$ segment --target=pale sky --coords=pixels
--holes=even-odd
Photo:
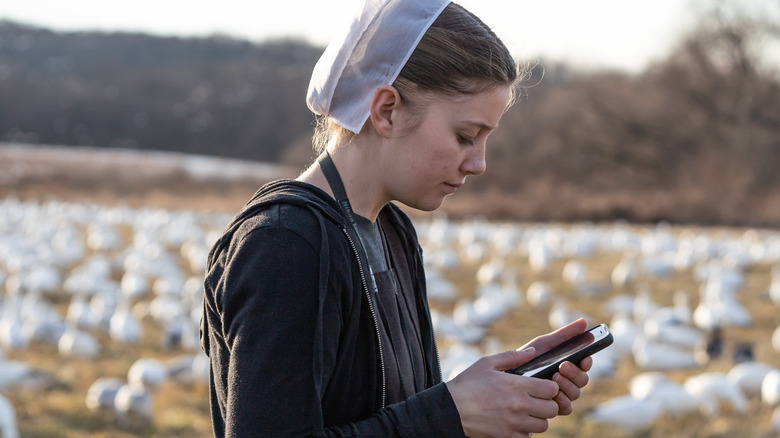
[[[459,0],[460,4],[473,12],[496,31],[515,56],[523,60],[537,59],[560,60],[586,67],[605,67],[639,72],[649,61],[663,58],[671,45],[678,41],[680,35],[692,27],[696,19],[692,14],[691,0]],[[340,24],[349,19],[362,0],[144,0],[122,1],[90,0],[0,0],[0,18],[62,30],[137,31],[162,35],[205,36],[216,33],[257,41],[269,38],[296,36],[324,46]]]

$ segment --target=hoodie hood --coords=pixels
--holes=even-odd
[[[235,232],[240,228],[244,221],[273,204],[289,204],[313,209],[318,211],[326,218],[345,228],[348,223],[346,217],[342,214],[336,201],[325,192],[315,186],[295,180],[277,180],[269,183],[260,188],[233,218],[221,236],[214,244],[208,256],[207,267],[207,273],[220,255],[229,245]]]

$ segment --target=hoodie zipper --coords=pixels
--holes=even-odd
[[[431,338],[435,355],[436,361],[436,370],[438,374],[439,381],[444,382],[444,377],[442,374],[440,356],[438,350],[435,334],[433,330],[433,326],[432,319],[430,313],[430,309],[427,313],[428,321],[431,333]]]
[[[438,374],[439,381],[444,382],[444,377],[442,374],[440,357],[436,340],[430,310],[431,309],[427,308],[427,312],[426,312],[430,330],[432,342],[436,360],[436,370]],[[422,253],[422,249],[418,247],[417,251],[419,255],[419,260],[424,264],[424,257]],[[429,307],[427,295],[427,283],[425,289],[425,294],[424,298],[426,305],[426,307]]]
[[[386,375],[385,364],[382,347],[381,336],[379,328],[377,315],[374,307],[373,300],[368,288],[364,270],[360,257],[354,242],[345,228],[342,229],[356,257],[362,282],[363,290],[366,296],[371,314],[373,319],[380,359],[380,362],[382,374],[382,397],[381,408],[385,408],[386,392]]]

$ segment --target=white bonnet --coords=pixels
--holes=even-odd
[[[366,0],[356,14],[349,27],[333,38],[314,68],[307,94],[307,104],[314,113],[328,115],[339,125],[358,134],[369,115],[370,101],[374,92],[379,86],[392,84],[411,55],[422,37],[450,0]]]

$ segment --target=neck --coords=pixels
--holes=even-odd
[[[390,199],[383,195],[377,178],[379,169],[377,155],[369,148],[354,143],[347,146],[329,149],[330,156],[339,173],[353,211],[357,214],[374,222],[382,208]],[[317,186],[335,198],[333,193],[319,165],[316,162],[297,179]]]

